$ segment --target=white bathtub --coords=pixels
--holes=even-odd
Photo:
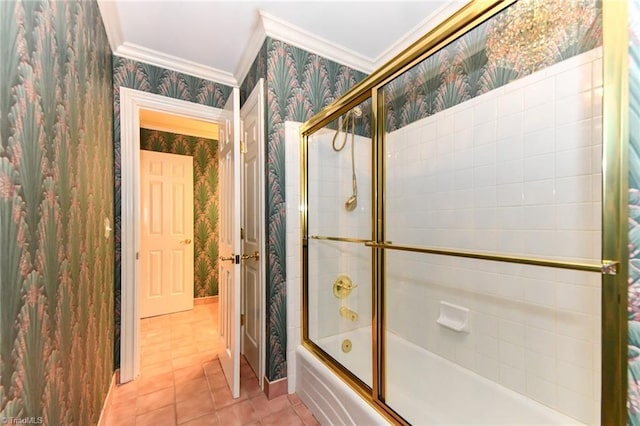
[[[387,383],[387,404],[414,425],[529,425],[533,426],[562,425],[581,425],[581,423],[434,354],[390,333],[387,339],[388,378]],[[388,423],[370,406],[318,359],[302,346],[297,349],[297,376],[296,391],[321,424],[342,425],[350,424],[357,425],[384,424]],[[370,341],[371,328],[362,328],[351,332],[322,339],[318,343],[354,373],[370,384],[371,371],[365,371],[362,360],[371,359],[371,347],[356,343]],[[344,338],[353,341],[353,349],[347,354],[342,353],[341,345]]]

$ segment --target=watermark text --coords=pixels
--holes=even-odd
[[[31,417],[0,417],[0,425],[13,425],[30,424],[34,424],[39,425],[43,424],[43,417],[38,416],[38,417],[33,416]]]

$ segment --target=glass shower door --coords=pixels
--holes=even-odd
[[[547,39],[547,9],[558,2],[540,3],[530,28],[531,48],[561,49],[564,54],[551,60],[536,50],[509,50],[504,38],[525,36],[508,31],[527,15],[531,2],[519,2],[469,32],[380,88],[377,96],[384,106],[384,242],[384,275],[382,281],[384,299],[382,399],[409,423],[423,424],[599,424],[600,408],[602,175],[602,53],[599,37],[579,31],[601,19],[597,2],[584,2],[583,16],[556,22],[560,30],[580,39]]]
[[[372,301],[371,250],[362,244],[371,239],[371,182],[372,147],[369,127],[370,103],[352,109],[307,138],[307,151],[308,237],[306,241],[307,249],[307,307],[308,337],[317,348],[337,362],[349,372],[368,387],[372,387]]]

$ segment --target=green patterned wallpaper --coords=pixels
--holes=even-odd
[[[113,314],[114,264],[114,234],[105,237],[105,217],[113,224],[113,194],[112,81],[111,52],[97,4],[83,1],[0,1],[0,423],[12,423],[31,417],[45,425],[96,425],[112,378],[114,330]]]
[[[218,144],[216,140],[146,129],[141,129],[140,145],[142,149],[160,152],[185,155],[194,157],[194,298],[218,295],[218,271],[217,267],[219,230],[218,225]]]
[[[284,42],[267,37],[240,87],[242,105],[260,78],[265,78],[266,116],[265,130],[266,138],[266,228],[266,299],[267,334],[266,375],[269,380],[276,380],[287,376],[286,348],[287,344],[286,291],[286,230],[285,157],[284,124],[287,120],[303,122],[366,77],[364,73]]]

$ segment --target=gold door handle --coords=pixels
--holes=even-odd
[[[180,243],[188,245],[189,244],[191,244],[192,240],[190,239],[187,239],[180,241]]]
[[[249,255],[243,254],[241,257],[242,260],[252,259],[259,260],[259,252],[255,251],[253,255]]]
[[[220,261],[234,261],[235,256],[232,253],[232,255],[227,257],[221,256],[219,258]]]

